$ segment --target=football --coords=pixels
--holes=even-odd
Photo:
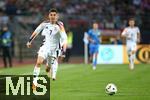
[[[106,86],[105,90],[108,95],[113,95],[117,93],[117,88],[115,84],[111,83],[110,83]]]

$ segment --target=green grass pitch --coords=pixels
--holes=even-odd
[[[57,75],[57,80],[55,81],[51,81],[51,87],[50,91],[51,93],[50,98],[51,96],[50,100],[150,100],[150,65],[148,64],[142,64],[136,65],[136,66],[135,70],[131,71],[128,69],[128,65],[123,64],[117,65],[111,65],[113,64],[107,65],[98,65],[96,70],[92,70],[91,65],[77,64],[60,64],[59,67]],[[26,66],[18,67],[7,69],[0,69],[0,75],[6,75],[10,74],[17,75],[25,75],[32,74],[33,69],[33,65],[30,65]],[[105,86],[109,83],[113,83],[117,86],[118,90],[117,94],[110,96],[105,93]],[[43,66],[40,73],[45,74],[45,71]]]

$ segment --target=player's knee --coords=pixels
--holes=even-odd
[[[135,54],[137,52],[134,50],[133,49],[132,54]]]
[[[38,67],[40,67],[41,63],[37,62],[36,65]]]
[[[131,53],[128,53],[128,57],[132,56],[131,55]]]
[[[95,53],[96,59],[98,55],[98,52]]]
[[[36,66],[40,66],[43,62],[42,60],[38,60],[36,64],[38,65]]]
[[[36,64],[39,65],[41,65],[43,63],[44,59],[42,57],[38,57]]]

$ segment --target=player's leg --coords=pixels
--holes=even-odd
[[[90,52],[89,50],[90,53],[90,57],[92,58],[90,58],[92,62],[92,67],[94,71],[96,69],[97,59],[97,54],[95,48],[93,44],[91,44],[90,47]]]
[[[51,69],[51,57],[48,57],[46,63],[46,72],[48,77],[51,78],[52,74]]]
[[[51,60],[51,65],[52,77],[53,80],[56,80],[56,75],[58,68],[58,58],[52,57]]]
[[[127,47],[128,58],[129,62],[129,69],[132,69],[133,63],[132,57],[131,48]]]
[[[133,70],[134,68],[134,63],[136,52],[136,45],[134,44],[131,48],[131,55],[130,53],[131,57],[130,55],[131,62],[130,69]]]
[[[38,55],[36,63],[34,68],[33,75],[34,79],[33,77],[33,82],[32,89],[35,90],[36,89],[38,77],[40,73],[40,68],[42,63],[43,64],[44,61],[47,57],[47,53],[45,47],[43,47],[45,46],[41,47],[38,53]]]
[[[97,53],[94,53],[93,56],[93,62],[92,60],[93,70],[97,69],[96,68],[97,62]]]
[[[40,56],[38,56],[37,61],[34,68],[33,75],[33,84],[32,89],[35,90],[36,89],[38,77],[40,73],[40,67],[44,60],[44,58]]]
[[[51,69],[52,77],[53,80],[56,80],[56,75],[58,68],[58,57],[61,56],[61,50],[59,49],[57,50],[52,51],[51,56],[50,54],[51,58],[51,62],[50,60],[51,65]]]
[[[92,44],[89,45],[89,51],[90,57],[89,60],[91,64],[93,61],[94,49]]]
[[[97,62],[98,50],[99,46],[97,45],[95,45],[93,52],[93,62],[92,60],[93,64],[93,70],[97,69],[96,68]]]
[[[127,48],[127,52],[129,64],[129,70],[132,62],[131,55],[131,47],[128,43],[126,46]]]
[[[9,65],[9,67],[12,67],[12,57],[10,47],[7,47],[7,54]]]
[[[132,71],[134,68],[134,64],[135,52],[132,45],[128,45],[127,48],[128,55],[129,63],[129,67]]]
[[[2,51],[3,57],[2,56],[4,65],[5,69],[7,66],[7,58],[6,60],[7,56],[6,47],[2,47]]]
[[[135,69],[134,68],[134,54],[132,52],[132,50],[129,56],[129,61],[130,59],[129,64],[130,71],[131,70]]]

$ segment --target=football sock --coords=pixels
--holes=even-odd
[[[132,65],[134,66],[135,54],[132,54]]]
[[[95,55],[93,55],[93,67],[96,67],[97,63],[97,57],[96,59]]]
[[[56,79],[56,75],[58,67],[58,63],[56,59],[52,65],[52,78],[55,79]]]
[[[36,87],[37,85],[37,83],[38,77],[40,73],[40,67],[35,66],[34,68],[33,75],[34,79],[33,77],[33,82]]]
[[[134,67],[134,60],[135,56],[136,55],[132,54],[129,56],[130,64],[131,69],[135,68]]]

